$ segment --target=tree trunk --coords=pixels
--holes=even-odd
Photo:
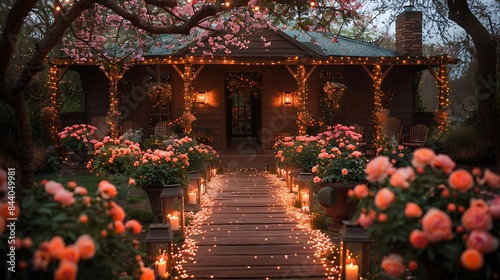
[[[17,178],[20,188],[27,189],[33,186],[34,169],[33,160],[34,151],[33,144],[33,139],[32,130],[28,116],[28,112],[26,106],[26,102],[23,95],[21,95],[18,100],[13,107],[14,112],[16,117],[18,130],[19,140],[19,151],[17,159],[20,171],[16,172],[19,176]]]
[[[497,105],[497,91],[498,91],[496,74],[496,42],[478,19],[474,16],[470,10],[466,0],[448,0],[449,18],[463,28],[473,40],[476,51],[477,63],[476,97],[479,122],[478,126],[483,129],[484,134],[496,151],[497,157],[500,156],[500,130],[498,129],[500,116]]]

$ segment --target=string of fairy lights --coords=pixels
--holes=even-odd
[[[50,109],[52,113],[49,120],[51,140],[59,139],[58,138],[59,127],[57,123],[57,117],[59,112],[58,95],[58,83],[59,69],[56,65],[52,65],[49,71],[49,87]]]
[[[257,60],[241,59],[212,56],[188,56],[180,57],[170,56],[161,58],[157,57],[130,63],[139,65],[162,64],[169,64],[175,67],[179,64],[185,64],[184,71],[179,73],[184,81],[183,95],[184,99],[184,112],[190,112],[195,100],[193,82],[196,77],[192,65],[219,64],[238,65],[297,65],[296,79],[298,92],[297,91],[298,112],[306,112],[307,94],[306,64],[313,65],[363,65],[373,65],[374,114],[382,112],[383,108],[382,101],[383,93],[381,89],[381,84],[383,79],[382,66],[405,65],[419,65],[431,67],[438,66],[438,72],[436,78],[439,89],[439,107],[436,112],[439,130],[443,133],[447,132],[449,120],[447,115],[449,87],[446,68],[447,64],[454,63],[458,61],[446,55],[423,57],[355,57],[345,56],[335,57],[331,56],[323,59],[307,58],[296,56],[283,59],[261,61]],[[91,59],[85,62],[81,62],[63,58],[51,58],[50,62],[52,65],[49,78],[51,102],[51,106],[57,118],[58,67],[68,65],[96,65],[100,63]],[[118,84],[127,68],[120,70],[118,65],[113,65],[104,71],[110,82],[110,108],[108,113],[113,116],[119,116],[118,106],[119,100]],[[376,139],[381,138],[382,123],[375,118],[375,125]],[[117,137],[119,132],[117,122],[110,121],[111,135]],[[54,119],[51,126],[51,135],[56,138],[58,128]],[[299,127],[299,135],[305,135],[306,127]]]
[[[375,66],[374,64],[373,77],[374,99],[374,113],[375,117],[378,114],[382,113],[383,108],[384,109],[382,105],[382,101],[381,97],[383,93],[382,94],[381,86],[383,78],[382,75],[381,66],[377,64]],[[380,139],[381,135],[382,126],[383,124],[381,123],[379,118],[374,118],[375,120],[375,136],[377,140]]]
[[[438,77],[437,81],[438,85],[438,109],[437,114],[439,114],[438,121],[438,126],[439,130],[442,134],[446,134],[448,129],[449,121],[448,117],[447,112],[449,105],[449,101],[448,97],[449,91],[449,84],[447,78],[447,68],[446,64],[441,64],[438,68]]]

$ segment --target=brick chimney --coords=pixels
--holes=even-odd
[[[409,5],[404,7],[404,11],[396,17],[396,51],[399,55],[418,56],[422,55],[422,11],[416,11],[413,5]]]

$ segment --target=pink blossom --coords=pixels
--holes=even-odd
[[[466,247],[475,249],[482,253],[489,253],[493,252],[497,250],[499,246],[499,242],[498,238],[493,236],[488,232],[484,230],[473,230],[470,234],[466,242]]]
[[[367,173],[367,180],[373,183],[383,181],[389,174],[393,172],[393,165],[389,162],[389,158],[385,156],[378,156],[369,162],[366,166],[365,172]]]

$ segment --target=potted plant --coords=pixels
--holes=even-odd
[[[349,127],[339,124],[318,135],[320,142],[325,143],[324,147],[318,155],[318,164],[311,169],[315,175],[314,183],[323,186],[318,195],[318,199],[324,210],[330,217],[335,222],[335,226],[341,226],[343,220],[349,220],[351,215],[356,211],[356,204],[348,200],[347,192],[357,184],[365,181],[365,170],[366,159],[362,152],[358,150],[357,141],[362,137],[354,131],[354,127]]]
[[[98,129],[94,126],[86,124],[74,124],[74,125],[65,127],[62,131],[58,133],[60,141],[61,149],[61,153],[66,156],[63,157],[64,161],[69,163],[73,163],[80,164],[84,162],[88,154],[88,150],[90,150],[95,140],[94,137],[94,132]]]
[[[376,250],[384,256],[381,262],[382,273],[402,280],[411,275],[421,279],[493,279],[500,274],[500,251],[499,247],[500,229],[500,176],[488,170],[474,169],[470,172],[464,169],[455,169],[455,162],[445,154],[435,154],[431,149],[421,148],[413,152],[412,165],[395,169],[387,156],[379,156],[368,163],[366,168],[367,180],[375,186],[370,189],[364,184],[356,186],[350,195],[354,200],[359,201],[359,210],[357,214],[357,222],[368,231],[369,236],[375,240]]]
[[[129,185],[136,185],[142,187],[148,195],[153,213],[157,214],[161,214],[161,209],[160,194],[164,187],[175,185],[186,186],[188,182],[187,177],[187,170],[189,165],[188,156],[185,154],[178,154],[171,145],[164,150],[148,150],[142,153],[141,158],[133,163],[134,168],[131,171]]]

